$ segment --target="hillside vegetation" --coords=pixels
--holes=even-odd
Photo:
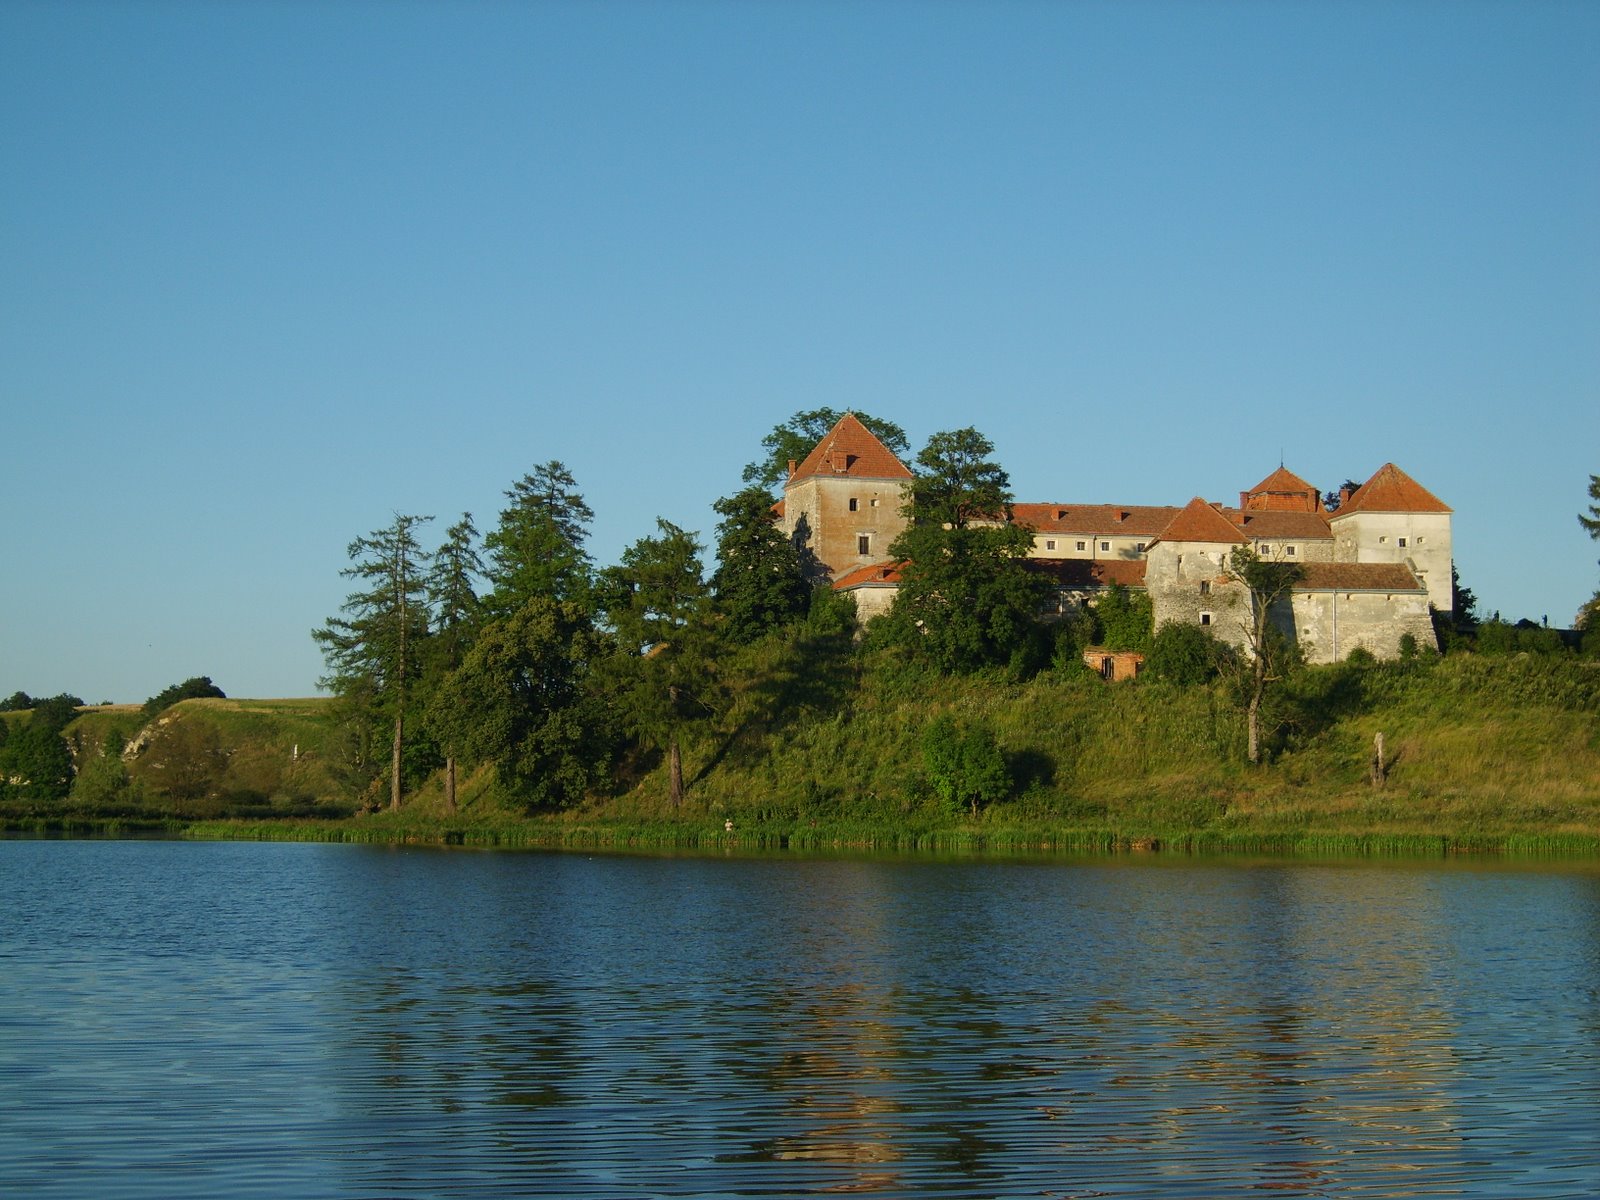
[[[1243,762],[1244,726],[1238,703],[1225,682],[1185,687],[1150,680],[1108,685],[1074,665],[1010,683],[999,673],[946,677],[846,641],[795,634],[761,641],[728,667],[727,708],[685,740],[686,800],[673,808],[664,763],[644,749],[623,750],[613,791],[560,811],[532,812],[486,768],[464,776],[454,814],[446,811],[437,773],[397,811],[354,816],[375,797],[347,789],[360,748],[347,743],[331,700],[186,700],[142,726],[137,708],[85,709],[65,731],[79,770],[72,796],[53,805],[9,800],[3,813],[14,827],[117,821],[187,825],[201,818],[233,821],[192,827],[210,834],[511,843],[1072,847],[1153,846],[1279,849],[1600,848],[1600,662],[1568,656],[1474,656],[1304,669],[1290,679],[1273,712],[1273,761],[1254,769]],[[941,796],[930,775],[924,734],[941,717],[959,727],[985,727],[1004,756],[1010,795],[973,813]],[[1387,777],[1375,783],[1371,762],[1377,733],[1384,737]],[[121,787],[94,787],[114,760],[126,775]]]

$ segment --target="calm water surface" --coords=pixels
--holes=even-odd
[[[900,1196],[1097,1197],[1234,1195],[1591,1197],[1600,1194],[1600,872],[1593,867],[1247,864],[1170,861],[935,862],[611,857],[301,845],[0,841],[0,1195],[38,1197]]]

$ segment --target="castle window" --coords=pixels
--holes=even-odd
[[[1142,542],[1138,542],[1135,547],[1136,553],[1143,553],[1146,548],[1146,543]]]
[[[1100,541],[1100,549],[1102,552],[1111,550],[1111,545],[1109,541]]]
[[[1086,542],[1081,540],[1076,542],[1076,550],[1083,551],[1086,549]]]
[[[1047,539],[1045,543],[1045,548],[1048,550],[1056,550],[1056,541],[1053,539]]]
[[[1386,535],[1381,535],[1378,540],[1380,544],[1386,544],[1388,539]]]
[[[870,536],[861,534],[858,538],[858,554],[865,555],[870,554]]]
[[[1209,612],[1202,612],[1200,615],[1200,624],[1203,626],[1209,626],[1212,622],[1212,614]]]
[[[1407,545],[1407,538],[1402,536],[1397,538],[1397,545],[1401,548],[1405,548]]]
[[[1295,546],[1286,544],[1285,551],[1286,556],[1291,557],[1296,556],[1297,550]]]
[[[879,499],[875,497],[870,500],[870,506],[874,508],[879,506]]]
[[[858,500],[855,496],[848,499],[848,510],[854,512],[858,510]]]
[[[1211,591],[1211,584],[1209,580],[1202,580],[1199,584],[1199,590],[1201,595],[1209,595]]]

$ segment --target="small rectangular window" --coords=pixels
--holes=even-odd
[[[870,537],[867,535],[862,535],[858,537],[858,553],[862,555],[866,555],[870,553]]]
[[[1100,541],[1100,549],[1102,552],[1109,551],[1111,548],[1109,541]]]
[[[1285,548],[1285,556],[1292,557],[1296,556],[1297,551],[1295,546],[1291,545],[1287,545]]]
[[[1056,550],[1056,541],[1053,539],[1047,539],[1045,543],[1045,548],[1048,550]]]
[[[1211,584],[1209,580],[1202,580],[1199,584],[1199,590],[1201,595],[1209,595],[1211,591]]]
[[[1212,614],[1208,612],[1202,612],[1200,615],[1200,624],[1203,626],[1209,626],[1211,623]]]
[[[858,499],[854,497],[850,497],[848,501],[848,510],[853,512],[858,510]]]
[[[1086,548],[1086,542],[1081,540],[1076,542],[1076,549],[1083,552]]]
[[[1397,538],[1397,545],[1401,548],[1405,548],[1407,545],[1407,538],[1403,536]]]
[[[1378,540],[1381,545],[1387,543],[1388,539],[1386,535],[1381,535]]]
[[[1422,536],[1417,536],[1415,540],[1417,545],[1423,545],[1426,539]]]
[[[1146,542],[1137,542],[1135,548],[1137,553],[1143,553],[1146,548]]]
[[[870,500],[870,507],[879,507],[879,499],[875,497]]]

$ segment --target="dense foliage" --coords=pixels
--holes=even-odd
[[[190,678],[180,683],[170,685],[146,701],[142,711],[147,720],[182,700],[194,698],[226,698],[224,692],[213,683],[209,676],[199,676]]]

